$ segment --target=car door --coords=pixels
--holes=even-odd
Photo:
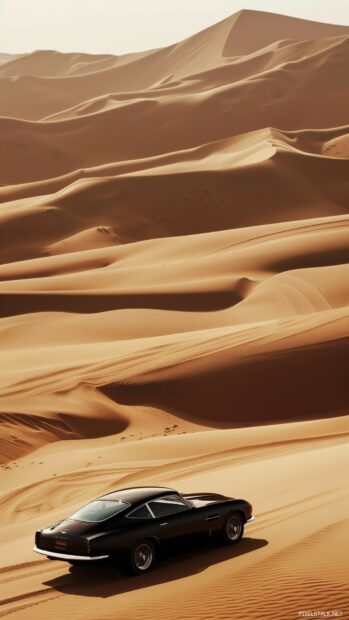
[[[173,494],[157,498],[147,503],[148,506],[155,520],[157,527],[157,535],[161,542],[166,543],[170,543],[179,540],[187,539],[197,534],[199,527],[198,520],[195,508],[190,507],[179,495]]]
[[[197,509],[200,516],[200,522],[205,531],[212,532],[221,530],[223,526],[225,518],[226,510],[223,506],[218,503],[211,503],[207,505]]]

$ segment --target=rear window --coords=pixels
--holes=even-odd
[[[102,500],[95,500],[82,508],[71,516],[68,518],[74,520],[88,522],[97,522],[105,520],[114,516],[130,506],[130,504],[120,501]]]

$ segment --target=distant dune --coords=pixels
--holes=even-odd
[[[154,618],[154,600],[163,619],[217,620],[297,617],[301,609],[345,609],[345,558],[348,554],[348,491],[343,478],[348,431],[349,305],[349,28],[253,11],[243,11],[171,47],[120,56],[41,51],[15,56],[0,53],[0,333],[3,363],[0,379],[2,533],[4,538],[3,576],[6,589],[5,614],[19,619],[38,618]],[[151,483],[170,485],[186,490],[215,490],[252,500],[258,517],[237,555],[213,550],[177,560],[133,586],[108,573],[103,579],[92,571],[85,581],[58,564],[36,561],[31,552],[33,530],[61,518],[91,497],[120,486]]]

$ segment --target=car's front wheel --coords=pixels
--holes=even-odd
[[[129,572],[134,575],[139,575],[149,571],[152,567],[155,561],[156,557],[156,550],[154,544],[149,540],[144,540],[139,542],[130,550],[128,560],[128,566]]]
[[[243,535],[244,529],[244,523],[242,517],[237,513],[232,513],[228,515],[224,523],[221,533],[221,537],[223,544],[228,545],[232,545],[238,543],[241,539]]]

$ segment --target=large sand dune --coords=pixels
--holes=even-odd
[[[347,611],[346,568],[348,553],[348,492],[346,482],[349,393],[349,84],[349,28],[245,10],[172,47],[118,57],[40,51],[19,56],[0,54],[0,333],[3,363],[0,377],[2,578],[6,603],[0,615],[19,619],[110,618],[162,617],[171,619],[292,618],[305,609]],[[209,547],[175,558],[136,583],[111,570],[81,572],[35,558],[31,550],[33,530],[59,518],[96,495],[118,487],[149,483],[175,486],[183,491],[214,490],[253,501],[257,518],[237,552]]]

